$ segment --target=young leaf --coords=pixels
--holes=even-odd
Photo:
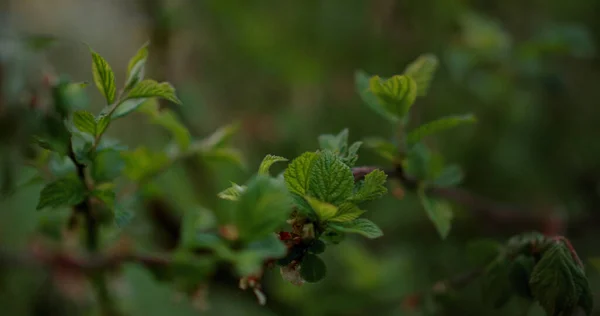
[[[435,55],[431,54],[425,54],[418,57],[415,61],[408,65],[403,74],[410,76],[416,82],[417,88],[417,93],[420,97],[426,95],[431,81],[439,63],[438,59]]]
[[[111,119],[111,117],[107,115],[99,115],[96,119],[96,136],[102,135],[103,134],[110,123]]]
[[[411,77],[402,75],[396,75],[391,78],[385,80],[377,76],[372,77],[369,82],[369,88],[378,99],[388,114],[394,117],[398,120],[404,118],[413,104],[417,96],[417,87],[415,82]]]
[[[456,165],[450,165],[442,170],[441,174],[433,181],[434,186],[439,187],[448,187],[456,185],[460,183],[463,179],[463,175],[462,171],[460,167]]]
[[[177,104],[181,104],[181,102],[176,96],[174,87],[170,84],[166,82],[160,83],[150,79],[146,79],[136,84],[129,92],[126,98],[129,99],[146,98],[157,97],[165,99]]]
[[[368,138],[364,140],[366,146],[371,149],[377,154],[381,157],[391,162],[395,161],[395,160],[398,155],[398,150],[396,146],[392,143],[386,140],[379,138]]]
[[[324,135],[320,135],[318,138],[319,145],[322,150],[328,150],[338,154],[346,152],[348,145],[348,139],[349,131],[348,129],[344,129],[337,135],[328,134]]]
[[[149,101],[155,101],[155,99],[150,98],[138,98],[134,99],[125,100],[119,104],[110,117],[112,120],[123,117],[136,110],[146,102]]]
[[[356,202],[362,202],[367,201],[374,200],[379,198],[387,193],[387,189],[385,186],[387,175],[383,171],[379,170],[374,170],[365,176],[364,180],[359,183],[358,188],[355,192],[350,198],[351,201]]]
[[[337,212],[333,218],[329,219],[330,222],[348,222],[353,220],[357,218],[365,212],[352,203],[346,203],[341,203]]]
[[[317,256],[313,254],[307,254],[303,259],[301,264],[300,273],[302,277],[306,282],[313,283],[317,282],[321,280],[325,277],[327,271],[326,266],[322,259]]]
[[[420,187],[418,192],[421,203],[425,209],[428,216],[433,223],[442,239],[445,239],[448,235],[451,227],[451,223],[453,215],[451,208],[447,202],[431,198],[426,195],[424,187]]]
[[[318,200],[309,196],[306,196],[306,199],[314,211],[322,222],[326,221],[330,219],[336,215],[338,208],[331,204],[324,202]]]
[[[148,115],[151,119],[152,123],[162,126],[172,134],[180,149],[183,151],[187,150],[191,143],[191,136],[189,131],[179,120],[174,112],[169,109],[160,109],[158,102],[149,102],[144,104],[140,111]],[[135,99],[128,101],[134,101]]]
[[[218,192],[218,197],[222,199],[234,201],[237,201],[241,195],[246,189],[246,186],[241,186],[237,184],[232,182],[232,186],[219,193]]]
[[[313,196],[322,201],[334,204],[341,202],[348,198],[352,193],[354,185],[354,177],[350,168],[340,160],[340,158],[330,151],[326,151],[321,153],[310,170],[308,178],[309,183],[308,188],[309,195]]]
[[[218,129],[208,137],[202,140],[201,147],[207,149],[222,148],[228,144],[233,136],[239,129],[239,124],[229,124]]]
[[[128,64],[127,75],[126,87],[129,88],[142,80],[144,76],[145,70],[145,66],[148,55],[148,47],[149,43],[148,42],[144,44],[130,60]]]
[[[54,208],[62,206],[69,206],[76,205],[85,199],[85,189],[79,179],[73,178],[62,178],[46,185],[41,191],[39,201],[36,209],[39,210],[48,207]]]
[[[153,152],[144,147],[139,147],[133,151],[127,152],[122,152],[121,155],[125,164],[124,172],[131,180],[138,181],[144,180],[154,175],[169,164],[169,158],[165,152]]]
[[[398,118],[395,116],[390,114],[384,107],[378,98],[373,93],[369,88],[370,75],[360,70],[355,73],[355,82],[357,91],[362,100],[375,112],[384,118],[392,122],[397,122]]]
[[[460,115],[447,117],[436,120],[425,124],[420,126],[416,129],[410,132],[407,136],[407,141],[409,145],[417,143],[422,139],[427,136],[449,129],[462,124],[472,123],[476,122],[475,116],[471,114],[464,115]]]
[[[114,204],[116,196],[114,189],[114,184],[110,183],[107,183],[96,186],[96,187],[92,193],[92,195],[100,200],[105,203],[106,206],[112,209],[114,206]]]
[[[265,156],[259,167],[259,169],[258,173],[261,174],[265,175],[269,175],[269,170],[272,165],[277,162],[281,162],[288,161],[286,158],[269,154],[269,155]]]
[[[94,117],[90,112],[84,111],[74,111],[72,119],[73,125],[81,132],[91,134],[89,135],[96,136],[96,121]]]
[[[304,196],[308,193],[309,183],[309,173],[314,163],[320,155],[316,153],[312,152],[306,152],[292,161],[288,166],[284,173],[285,182],[289,191],[296,194],[300,196]]]
[[[106,98],[107,104],[111,104],[115,101],[116,91],[116,86],[114,74],[110,66],[106,61],[106,60],[90,48],[90,50],[92,57],[92,70],[94,81],[98,89],[103,95]]]
[[[591,315],[592,305],[592,293],[583,269],[573,257],[568,247],[563,242],[556,242],[544,251],[541,258],[534,268],[529,283],[532,294],[544,309],[548,315],[572,315],[578,306],[584,309],[587,315]]]
[[[341,232],[350,233],[357,233],[371,239],[377,238],[383,236],[383,233],[379,227],[374,223],[367,219],[362,218],[360,219],[356,219],[352,221],[341,223],[330,223],[329,226]]]
[[[288,217],[291,210],[291,202],[288,192],[283,184],[275,179],[262,175],[257,175],[248,182],[246,189],[239,198],[234,214],[234,222],[239,232],[240,239],[248,241],[264,238],[270,234],[283,224]]]

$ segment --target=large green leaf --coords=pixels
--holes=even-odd
[[[403,75],[396,75],[388,79],[383,79],[378,76],[372,77],[369,81],[369,87],[372,92],[378,99],[380,103],[384,108],[388,115],[395,117],[398,120],[403,119],[407,114],[414,102],[417,96],[417,86],[415,82],[411,77]]]
[[[67,177],[55,181],[48,184],[42,189],[38,203],[37,208],[39,210],[47,207],[54,208],[62,206],[72,206],[77,204],[84,200],[85,196],[85,188],[79,179]]]
[[[310,169],[308,177],[308,194],[322,201],[334,204],[340,203],[349,197],[352,193],[354,185],[354,177],[351,169],[336,155],[329,151],[324,151],[319,155]]]
[[[365,176],[364,180],[363,180],[358,184],[357,189],[351,197],[350,199],[354,202],[362,202],[367,201],[374,200],[379,198],[387,193],[387,189],[385,186],[387,175],[383,171],[379,170],[374,170]]]
[[[437,199],[432,198],[426,195],[424,187],[420,187],[418,193],[422,204],[428,216],[433,223],[440,236],[444,239],[447,237],[450,231],[453,214],[450,206],[448,202]]]
[[[416,82],[417,88],[417,93],[420,97],[426,95],[428,90],[434,74],[437,68],[439,63],[438,59],[435,55],[431,54],[424,54],[420,56],[413,62],[406,67],[404,74],[411,77]]]
[[[460,115],[441,118],[431,122],[425,124],[410,132],[407,136],[407,142],[412,145],[418,142],[425,137],[434,134],[454,127],[463,124],[472,123],[476,122],[475,116],[471,114],[464,115]]]
[[[98,89],[103,95],[106,98],[107,104],[112,104],[115,100],[116,92],[116,88],[115,77],[113,72],[110,66],[107,61],[94,51],[90,47],[90,51],[92,56],[92,71],[95,84]]]
[[[170,101],[177,104],[181,104],[181,102],[176,96],[174,87],[170,84],[166,82],[159,83],[153,80],[147,79],[140,82],[133,86],[127,95],[126,99],[150,98],[155,97],[162,98]]]
[[[328,225],[338,231],[348,233],[357,233],[371,239],[377,238],[383,236],[383,233],[379,227],[374,223],[367,219],[362,218],[351,221],[342,223],[331,223]]]
[[[314,163],[320,155],[316,153],[312,152],[306,152],[292,161],[288,166],[284,173],[284,177],[287,187],[290,192],[295,193],[300,196],[304,196],[308,193],[309,183],[309,173]]]

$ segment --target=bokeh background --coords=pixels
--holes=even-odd
[[[600,40],[599,0],[490,1],[484,0],[320,0],[286,1],[208,0],[0,0],[0,53],[4,99],[17,94],[22,80],[41,66],[79,81],[91,81],[90,58],[84,41],[106,58],[116,72],[117,83],[123,83],[128,60],[145,41],[151,40],[149,77],[173,82],[184,105],[175,109],[196,137],[201,137],[228,123],[237,122],[241,127],[233,142],[241,151],[245,168],[233,163],[214,164],[191,180],[184,166],[178,166],[157,181],[158,186],[177,211],[200,205],[217,210],[225,207],[216,201],[215,193],[228,186],[230,180],[244,182],[267,152],[289,158],[317,148],[317,136],[349,128],[351,141],[373,136],[389,137],[393,127],[362,104],[354,85],[354,72],[359,69],[384,76],[401,73],[406,65],[424,52],[437,54],[441,62],[428,96],[418,100],[413,118],[414,125],[445,115],[472,112],[479,118],[476,125],[458,128],[427,140],[449,162],[461,165],[466,175],[463,188],[498,202],[500,212],[454,204],[455,218],[449,238],[442,242],[413,195],[407,193],[401,200],[391,195],[368,206],[370,218],[382,228],[386,236],[375,240],[352,239],[327,250],[328,277],[322,282],[298,287],[282,281],[276,269],[267,274],[264,289],[269,299],[266,307],[257,306],[252,293],[236,290],[237,284],[216,284],[209,289],[207,315],[544,315],[536,305],[524,314],[524,302],[515,300],[502,310],[494,310],[483,302],[477,282],[415,308],[406,296],[430,288],[435,282],[473,269],[466,250],[470,242],[479,238],[504,239],[530,229],[569,237],[585,263],[595,294],[600,290],[600,278],[588,259],[599,256],[600,224],[600,88],[600,64],[597,52]],[[17,268],[0,275],[0,315],[70,314],[69,303],[49,289],[46,274]],[[34,211],[41,185],[26,188],[0,201],[0,244],[17,250],[35,233],[63,220],[59,212],[51,214]],[[134,284],[128,295],[135,315],[193,315],[199,313],[145,271],[133,266],[126,269],[127,278]],[[163,146],[160,131],[134,116],[117,123],[108,133],[130,145]],[[30,56],[19,51],[14,38],[20,34],[44,34],[63,39],[44,55]],[[2,166],[18,178],[26,171],[11,160],[10,140],[2,138]],[[386,162],[364,148],[357,164],[386,166]],[[91,89],[89,103],[95,112],[102,108],[102,96]]]

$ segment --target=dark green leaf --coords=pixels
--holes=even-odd
[[[315,254],[319,254],[324,252],[326,247],[325,243],[322,241],[317,239],[313,241],[308,250],[311,253]]]
[[[425,124],[420,126],[416,129],[410,132],[407,136],[407,141],[409,145],[417,143],[425,137],[457,126],[463,124],[471,123],[475,123],[476,119],[474,115],[470,114],[460,115],[441,118],[431,122]]]
[[[317,256],[313,254],[307,254],[304,258],[301,264],[300,273],[302,277],[306,282],[313,283],[317,282],[323,279],[327,273],[326,266],[322,259]]]
[[[439,187],[448,187],[453,186],[458,184],[462,181],[463,177],[462,171],[460,167],[456,165],[450,165],[442,170],[441,174],[433,181],[434,186]]]
[[[116,195],[114,189],[114,184],[110,183],[106,183],[99,185],[92,191],[92,195],[104,202],[107,207],[112,209],[114,206]]]
[[[511,285],[509,276],[510,270],[510,261],[501,258],[491,264],[486,271],[483,278],[482,287],[483,285],[482,291],[483,297],[485,301],[491,303],[495,308],[499,308],[506,304],[509,301],[513,294],[513,290]]]
[[[77,204],[84,200],[85,196],[85,190],[82,183],[77,178],[62,178],[47,185],[42,189],[37,207],[38,210],[48,207],[55,208],[62,206],[72,206]]]
[[[491,262],[500,255],[502,249],[502,245],[496,241],[489,239],[479,239],[468,243],[467,248],[467,254],[469,261],[473,266],[478,267],[489,264]]]
[[[509,276],[513,289],[517,295],[529,299],[533,298],[529,284],[529,280],[532,273],[535,265],[535,261],[533,257],[524,255],[518,255],[511,263],[509,269]]]
[[[107,104],[111,104],[115,101],[116,91],[116,86],[114,74],[110,66],[106,61],[106,60],[90,48],[90,50],[92,57],[92,70],[94,81],[98,89],[103,95],[106,98]]]

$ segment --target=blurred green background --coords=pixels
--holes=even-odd
[[[238,122],[241,127],[233,142],[242,151],[246,169],[230,164],[213,164],[207,172],[198,175],[200,186],[192,184],[181,165],[157,180],[161,193],[180,211],[200,205],[217,210],[224,208],[213,193],[228,186],[230,180],[244,182],[267,152],[290,158],[317,148],[317,136],[349,128],[351,142],[373,136],[390,137],[393,127],[362,104],[354,86],[354,72],[359,69],[384,76],[401,73],[406,65],[423,53],[435,53],[442,62],[427,97],[418,100],[411,125],[421,123],[444,115],[474,112],[480,121],[474,126],[456,129],[427,141],[450,162],[462,165],[466,175],[463,187],[502,203],[522,205],[518,214],[549,220],[523,221],[518,218],[486,216],[486,211],[455,205],[455,218],[449,238],[442,242],[413,195],[407,194],[401,201],[390,194],[383,200],[368,205],[369,217],[382,228],[386,236],[375,240],[353,239],[327,251],[328,276],[323,282],[296,287],[283,281],[276,269],[267,274],[264,288],[268,298],[267,307],[259,307],[251,293],[235,289],[237,284],[215,284],[208,291],[209,315],[543,315],[541,309],[534,306],[524,314],[524,302],[515,300],[502,310],[494,310],[483,302],[477,282],[413,309],[406,304],[406,295],[428,289],[437,281],[473,269],[466,252],[468,243],[479,238],[505,239],[522,231],[537,230],[549,234],[562,234],[570,238],[584,261],[600,255],[597,242],[600,238],[600,106],[600,63],[596,49],[600,41],[599,0],[492,1],[484,0],[305,0],[301,1],[191,0],[3,0],[0,5],[0,53],[3,99],[16,98],[30,75],[51,66],[54,72],[68,74],[74,81],[91,81],[90,60],[84,41],[107,59],[117,74],[117,82],[123,84],[127,61],[145,41],[151,40],[149,77],[173,82],[184,105],[176,109],[196,137],[205,136],[224,124]],[[69,301],[50,293],[47,274],[17,268],[0,276],[0,315],[72,314]],[[17,250],[36,232],[65,218],[58,213],[48,214],[34,211],[40,185],[27,188],[0,202],[0,244]],[[134,315],[189,315],[199,313],[183,302],[178,303],[173,292],[134,265],[124,272],[129,282],[120,295],[127,297]],[[130,145],[163,146],[162,133],[134,115],[112,126],[108,134]],[[43,34],[63,39],[44,55],[26,55],[15,45],[14,34]],[[29,171],[16,164],[9,137],[2,138],[2,164],[19,178]],[[371,151],[363,148],[358,165],[387,165]],[[102,108],[102,95],[91,91],[89,101],[95,113]],[[600,275],[590,267],[586,268],[596,294],[600,289]]]

